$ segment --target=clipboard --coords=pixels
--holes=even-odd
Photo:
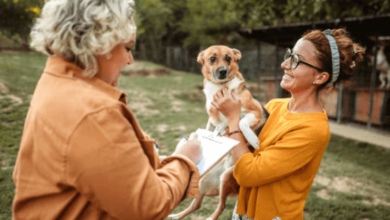
[[[218,126],[214,132],[209,131],[204,129],[197,129],[196,133],[202,149],[202,156],[200,160],[196,165],[199,171],[201,177],[208,173],[212,168],[224,159],[224,158],[235,146],[239,144],[239,141],[223,136],[219,136],[219,132],[220,130]]]

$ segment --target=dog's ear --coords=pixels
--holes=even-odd
[[[201,63],[203,65],[204,64],[204,60],[203,55],[204,55],[204,51],[202,51],[198,54],[197,61],[197,62]]]
[[[237,62],[241,59],[242,56],[240,51],[236,49],[232,49],[232,51],[234,55],[234,61]]]

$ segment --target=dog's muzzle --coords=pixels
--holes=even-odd
[[[230,73],[228,68],[223,66],[223,67],[218,68],[217,70],[213,72],[214,77],[219,80],[223,80],[227,78],[228,78],[229,74]]]

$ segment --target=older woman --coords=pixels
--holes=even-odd
[[[160,163],[154,142],[143,132],[133,114],[127,107],[124,94],[116,88],[121,69],[134,61],[130,50],[136,39],[136,29],[133,19],[133,0],[49,0],[44,5],[41,16],[33,28],[31,45],[39,51],[50,54],[45,69],[36,87],[26,121],[20,148],[13,176],[16,188],[13,206],[13,219],[161,219],[168,215],[185,197],[197,197],[199,173],[194,163],[200,159],[199,141],[189,141],[178,147],[172,156],[166,158]]]
[[[354,66],[362,60],[365,49],[353,42],[344,29],[335,29],[322,32],[317,30],[308,33],[298,40],[292,50],[288,49],[285,55],[285,59],[281,66],[284,70],[284,75],[280,86],[291,93],[291,98],[271,100],[265,108],[271,114],[259,135],[260,145],[260,150],[255,150],[252,154],[247,147],[242,133],[235,133],[230,137],[241,141],[240,145],[231,152],[235,163],[234,176],[241,187],[236,208],[233,219],[278,220],[290,220],[303,219],[303,209],[311,186],[330,138],[329,126],[326,112],[321,106],[318,98],[320,90],[327,86],[334,86],[352,77]],[[237,95],[233,93],[231,98],[225,89],[215,95],[213,105],[220,109],[227,117],[229,122],[229,130],[233,131],[239,129],[240,107],[240,101]]]

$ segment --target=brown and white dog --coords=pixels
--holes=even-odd
[[[240,128],[250,145],[259,150],[258,133],[268,116],[261,104],[254,99],[249,91],[245,88],[243,76],[238,70],[238,62],[241,58],[241,53],[239,50],[230,48],[225,46],[212,46],[199,53],[197,61],[202,64],[202,73],[204,77],[204,91],[206,98],[206,107],[209,117],[206,129],[212,131],[218,127],[220,131],[224,131],[228,125],[226,117],[211,105],[212,100],[215,93],[224,87],[228,88],[229,94],[233,90],[239,95],[242,104],[241,115]],[[199,197],[193,200],[190,206],[185,210],[177,214],[173,214],[168,217],[170,219],[181,219],[196,210],[200,208],[204,196],[216,196],[220,193],[220,199],[218,207],[212,215],[208,219],[216,220],[225,208],[225,205],[227,197],[237,195],[239,186],[233,176],[234,163],[230,155],[229,155],[200,180],[200,190]]]
[[[214,130],[216,126],[220,126],[223,132],[228,125],[226,117],[210,104],[211,103],[216,92],[223,88],[227,87],[230,95],[231,90],[233,90],[239,95],[242,104],[241,115],[240,128],[249,144],[254,148],[259,149],[259,141],[257,135],[253,132],[258,130],[266,122],[266,113],[260,103],[254,99],[250,92],[245,88],[243,75],[238,70],[238,62],[241,58],[241,53],[239,50],[230,48],[225,46],[212,46],[199,53],[198,58],[198,62],[202,64],[202,73],[204,77],[204,91],[206,98],[206,108],[209,115],[209,119],[206,128],[208,130]]]
[[[390,65],[387,61],[386,55],[385,55],[384,51],[385,47],[387,44],[383,42],[382,41],[378,51],[377,52],[377,58],[376,67],[377,71],[380,71],[379,79],[381,83],[379,87],[382,89],[386,88],[389,89],[390,87]],[[374,61],[374,57],[372,55],[371,59],[371,63],[375,62]]]

